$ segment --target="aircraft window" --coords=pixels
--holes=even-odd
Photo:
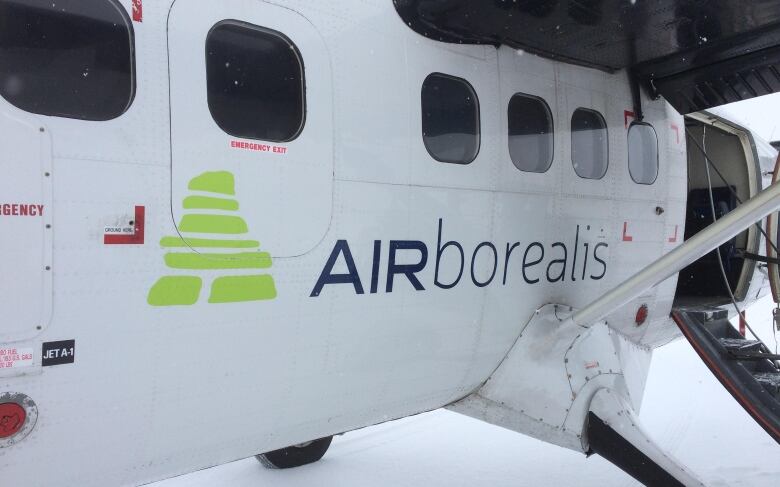
[[[223,131],[235,137],[281,142],[291,141],[299,135],[304,125],[305,113],[305,87],[303,62],[298,50],[291,40],[279,32],[249,24],[232,20],[220,22],[212,28],[206,41],[207,83],[208,103],[213,119]]]
[[[639,184],[651,185],[656,181],[658,174],[658,144],[656,132],[651,125],[642,123],[633,123],[629,129],[628,136],[628,152],[629,171],[633,181]]]
[[[0,94],[9,102],[20,109],[37,114],[94,121],[104,121],[118,117],[129,108],[135,94],[134,41],[133,27],[123,7],[116,0],[0,0]]]
[[[602,115],[595,111],[582,108],[575,110],[571,120],[572,154],[572,161],[574,169],[578,176],[589,179],[600,179],[605,175],[608,165],[608,139],[606,123]]]
[[[476,158],[480,145],[480,132],[479,105],[476,93],[473,88],[466,80],[434,72],[426,78],[422,87],[422,121],[423,137],[426,148],[433,158],[441,162],[461,164],[469,164]]]
[[[546,102],[540,98],[518,93],[513,96],[509,103],[508,114],[509,150],[513,164],[522,171],[543,173],[547,171],[553,162],[553,124],[551,112]]]

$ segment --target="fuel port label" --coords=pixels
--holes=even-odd
[[[75,340],[64,340],[66,341],[47,342],[42,344],[42,367],[66,364],[72,364],[75,360]]]
[[[33,348],[18,348],[0,345],[0,370],[29,367],[33,365]]]

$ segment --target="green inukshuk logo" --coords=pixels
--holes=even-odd
[[[148,295],[148,303],[153,306],[184,306],[193,305],[199,301],[205,278],[212,280],[208,303],[232,303],[274,299],[277,294],[272,275],[256,273],[258,269],[269,269],[273,263],[270,254],[259,251],[260,242],[241,238],[249,232],[246,222],[235,214],[239,209],[239,203],[235,198],[235,182],[232,172],[220,171],[201,174],[190,181],[188,190],[199,193],[185,197],[182,208],[191,212],[183,215],[178,226],[181,236],[170,236],[162,238],[160,245],[169,250],[164,257],[165,265],[182,273],[161,277],[151,289]]]

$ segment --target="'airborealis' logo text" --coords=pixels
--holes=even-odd
[[[590,226],[583,228],[579,225],[572,229],[571,240],[557,241],[550,244],[534,241],[524,244],[520,242],[507,242],[505,246],[499,246],[489,241],[479,243],[471,252],[458,241],[443,241],[443,220],[439,219],[435,256],[429,259],[428,245],[422,241],[412,240],[390,240],[385,275],[384,292],[392,293],[398,278],[407,280],[416,291],[424,291],[429,284],[423,284],[418,274],[422,274],[430,260],[435,260],[432,286],[444,289],[451,289],[463,282],[471,281],[474,286],[481,288],[497,283],[504,286],[513,278],[512,274],[521,274],[524,283],[532,285],[545,281],[552,283],[568,281],[597,281],[603,279],[607,272],[607,262],[603,253],[608,250],[608,244],[602,240],[592,244],[592,238],[589,234]],[[326,285],[351,284],[356,294],[366,294],[364,283],[368,283],[368,293],[373,294],[380,292],[380,279],[383,241],[379,240],[373,241],[373,260],[370,280],[360,277],[348,240],[338,240],[335,245],[311,293],[310,297],[318,297]],[[443,261],[452,264],[454,260],[456,272],[445,272]],[[479,272],[479,262],[488,263],[488,273]],[[334,273],[336,266],[347,269],[346,273]],[[451,264],[446,270],[453,271]]]
[[[201,174],[190,181],[188,188],[192,193],[183,200],[183,209],[192,211],[183,215],[178,225],[180,235],[164,237],[159,244],[168,251],[164,257],[165,264],[178,273],[159,278],[149,292],[147,302],[153,306],[178,306],[193,305],[199,301],[205,279],[211,279],[208,303],[231,303],[274,299],[277,294],[272,275],[258,273],[258,269],[266,269],[272,266],[271,254],[259,252],[260,242],[241,238],[249,232],[246,222],[235,213],[239,210],[239,203],[235,198],[235,181],[232,173],[221,171]]]

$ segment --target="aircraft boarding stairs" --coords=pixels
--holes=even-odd
[[[724,309],[705,307],[682,307],[672,310],[672,317],[703,361],[722,384],[742,406],[776,441],[780,444],[780,367],[778,363],[780,355],[774,354],[760,341],[747,339],[732,326],[728,318],[728,312]]]

